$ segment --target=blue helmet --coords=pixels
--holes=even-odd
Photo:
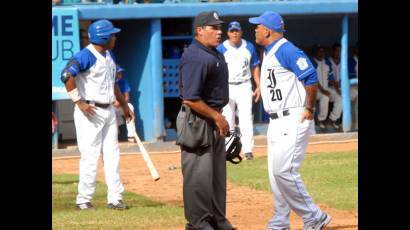
[[[121,31],[121,29],[117,28],[115,28],[111,22],[109,20],[103,19],[104,20],[99,20],[93,23],[89,26],[88,33],[90,40],[91,43],[99,44],[100,45],[104,45],[108,43],[111,37],[111,35],[117,33]]]

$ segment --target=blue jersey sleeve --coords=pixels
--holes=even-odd
[[[117,83],[120,89],[121,93],[130,92],[131,90],[131,88],[128,82],[125,78],[121,78],[123,79],[117,81]]]
[[[61,73],[61,80],[64,84],[67,81],[70,75],[74,77],[78,75],[81,72],[83,72],[87,70],[93,65],[94,65],[96,61],[96,57],[87,49],[84,49],[77,53],[69,60],[64,68]]]
[[[317,76],[315,68],[310,60],[303,51],[299,49],[289,42],[287,42],[281,46],[276,53],[276,56],[281,65],[294,73],[298,79],[303,82],[314,82],[313,83],[317,82]]]
[[[260,63],[260,61],[255,48],[254,47],[252,43],[248,42],[247,43],[246,48],[248,49],[251,54],[251,67],[254,67]]]
[[[318,82],[317,77],[317,72],[315,71],[311,73],[302,80],[303,84],[306,86],[316,84],[314,83]]]
[[[219,51],[217,52],[221,52],[219,53],[224,54],[227,50],[225,46],[224,46],[222,42],[220,45],[218,45],[216,49]]]
[[[78,63],[78,65],[68,65],[66,66],[66,70],[70,72],[72,75],[73,76],[77,76],[79,72],[83,72],[88,70],[91,66],[95,64],[96,60],[96,58],[88,49],[84,49],[82,50],[76,54],[75,53],[74,57],[71,59]]]
[[[206,63],[198,61],[189,61],[189,60],[181,65],[180,72],[180,86],[180,93],[183,100],[196,100],[201,99],[201,93],[206,80],[207,72],[207,68]]]

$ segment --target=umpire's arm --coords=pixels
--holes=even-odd
[[[184,105],[185,104],[198,113],[205,117],[214,121],[219,130],[219,134],[222,136],[227,136],[227,135],[229,131],[229,125],[225,119],[222,115],[222,114],[215,110],[209,107],[204,101],[200,100],[183,100]]]

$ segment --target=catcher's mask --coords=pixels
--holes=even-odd
[[[234,130],[231,130],[229,133],[229,138],[226,142],[226,160],[229,161],[234,164],[239,164],[242,160],[240,153],[242,146],[240,139],[241,135],[240,133]]]

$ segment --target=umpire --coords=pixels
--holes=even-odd
[[[195,17],[194,22],[195,33],[193,41],[182,56],[179,69],[179,84],[180,96],[183,101],[184,106],[189,106],[193,111],[212,123],[212,144],[205,148],[188,148],[181,145],[181,159],[183,179],[183,194],[185,218],[187,219],[186,230],[228,230],[235,229],[225,216],[226,210],[226,177],[225,138],[229,132],[229,125],[221,113],[223,107],[229,102],[228,69],[223,55],[217,52],[216,47],[221,43],[222,35],[221,24],[225,23],[220,20],[217,11],[201,12]]]

